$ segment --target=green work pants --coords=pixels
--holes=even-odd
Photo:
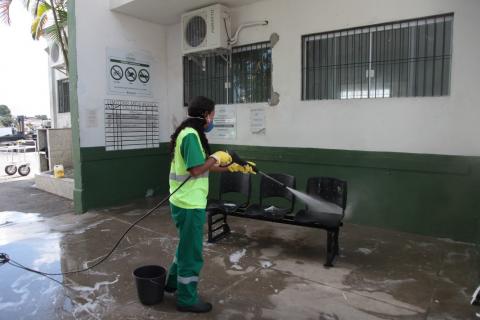
[[[177,304],[183,306],[189,306],[197,303],[197,286],[199,279],[199,274],[203,264],[203,257],[202,253],[203,245],[203,226],[205,222],[205,209],[185,209],[177,207],[170,203],[171,213],[177,229],[179,237],[179,242],[173,262],[169,269],[166,285],[171,288],[177,288]]]

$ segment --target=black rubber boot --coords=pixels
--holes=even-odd
[[[183,306],[177,305],[177,310],[181,312],[203,313],[206,313],[212,310],[212,304],[210,303],[199,300],[196,304],[189,306]]]

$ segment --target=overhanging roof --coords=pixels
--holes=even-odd
[[[219,3],[229,7],[237,7],[261,1],[262,0],[222,0],[218,1],[206,0],[110,0],[110,9],[113,11],[118,12],[144,20],[164,25],[174,24],[180,21],[180,15],[185,12],[207,6],[212,4]]]

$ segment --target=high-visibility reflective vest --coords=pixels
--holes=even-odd
[[[175,206],[186,209],[205,209],[207,204],[208,188],[209,188],[208,171],[200,176],[191,178],[174,194],[170,198],[170,202]],[[169,179],[170,193],[176,190],[181,184],[186,179],[191,175],[187,170],[185,162],[181,153],[181,147],[184,137],[192,133],[195,135],[198,140],[199,145],[202,146],[200,139],[196,130],[192,128],[188,127],[182,130],[177,137],[176,142],[173,159],[171,163],[170,174]],[[204,157],[206,156],[203,147],[201,149]]]

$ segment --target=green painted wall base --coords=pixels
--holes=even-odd
[[[265,172],[287,173],[297,177],[297,190],[304,191],[308,177],[315,176],[330,176],[348,181],[348,204],[346,218],[349,222],[433,236],[451,238],[457,240],[471,242],[479,241],[480,219],[480,203],[476,198],[480,193],[480,157],[473,157],[377,152],[301,148],[285,148],[238,146],[229,147],[245,159],[254,161]],[[253,181],[253,196],[257,195],[260,177],[255,177]],[[211,195],[216,195],[218,182],[212,181]],[[227,149],[229,146],[217,145],[215,149]],[[297,203],[297,210],[302,204]]]
[[[75,207],[82,213],[90,209],[115,205],[127,202],[134,199],[145,197],[147,193],[160,194],[168,194],[169,155],[165,144],[158,149],[151,149],[124,151],[105,151],[105,147],[81,148],[80,154],[81,162],[81,171],[83,186],[75,189],[74,194]]]
[[[299,148],[283,148],[240,146],[232,146],[233,150],[246,159],[254,161],[264,172],[275,172],[293,174],[297,179],[297,189],[305,191],[306,179],[311,176],[332,176],[348,181],[348,204],[346,220],[355,223],[470,242],[478,242],[480,221],[478,214],[480,207],[476,198],[480,193],[480,157],[471,157],[375,152]],[[75,190],[75,201],[83,210],[114,205],[134,199],[144,197],[148,189],[154,189],[156,194],[168,194],[169,157],[167,151],[167,145],[163,144],[160,149],[128,151],[107,152],[102,148],[81,148],[82,187]],[[218,193],[218,175],[212,174],[210,196],[215,197]],[[253,201],[257,201],[259,177],[255,176],[253,182]],[[215,145],[213,149],[226,149],[227,146]],[[297,203],[297,210],[301,207],[302,203]]]

